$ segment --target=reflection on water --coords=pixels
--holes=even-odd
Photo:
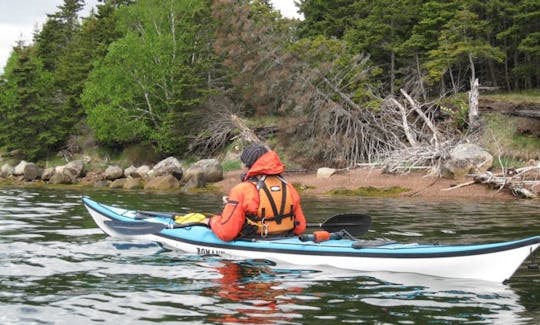
[[[93,223],[80,203],[80,193],[49,190],[0,189],[0,323],[120,323],[184,322],[188,323],[243,324],[382,323],[459,323],[463,322],[513,324],[531,324],[540,322],[540,274],[523,266],[508,285],[394,273],[362,273],[331,268],[304,269],[297,266],[261,260],[231,261],[213,257],[202,257],[164,250],[154,243],[137,241],[121,241],[106,237]],[[407,242],[428,242],[463,243],[513,239],[539,234],[537,201],[490,202],[452,201],[435,203],[406,200],[343,198],[304,198],[304,206],[310,221],[317,222],[337,213],[354,211],[371,214],[374,220],[373,229],[366,237],[384,237]],[[130,193],[93,192],[89,194],[95,199],[106,203],[146,210],[183,211],[219,211],[220,198],[216,195],[189,196]]]

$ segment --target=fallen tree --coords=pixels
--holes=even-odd
[[[535,198],[539,196],[540,192],[540,164],[536,166],[530,166],[514,169],[510,169],[497,173],[488,172],[480,174],[471,175],[476,183],[487,184],[498,190],[506,188],[508,189],[516,196],[524,198]]]

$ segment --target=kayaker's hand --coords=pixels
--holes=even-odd
[[[222,200],[223,204],[227,204],[228,200],[228,196],[222,196]]]

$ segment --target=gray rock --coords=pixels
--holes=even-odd
[[[84,176],[84,168],[85,166],[83,161],[81,160],[75,160],[67,163],[64,167],[68,168],[74,171],[75,177],[76,178],[78,178]]]
[[[325,167],[321,167],[323,168],[319,168],[317,171],[316,177],[321,179],[328,178],[329,178],[336,173],[336,169]]]
[[[41,174],[41,179],[45,181],[49,181],[55,173],[55,167],[49,167],[44,169],[42,175]]]
[[[118,167],[120,166],[113,165],[113,166],[108,166],[104,173],[105,175],[105,179],[110,180],[115,180],[123,177],[124,174],[122,168]]]
[[[493,156],[479,146],[474,144],[467,143],[465,144],[459,144],[451,150],[449,158],[444,162],[442,170],[442,176],[446,178],[455,179],[461,179],[472,173],[483,173],[492,167],[493,160]]]
[[[150,167],[146,165],[141,165],[143,166],[138,167],[136,171],[130,176],[135,177],[146,179],[149,177]]]
[[[198,168],[202,169],[204,175],[205,181],[210,183],[217,182],[223,180],[223,168],[219,160],[215,159],[203,159],[195,163],[192,167]]]
[[[136,172],[137,168],[135,166],[131,165],[131,166],[125,169],[124,171],[124,175],[126,178],[132,176],[132,174]]]
[[[202,167],[194,165],[189,168],[185,172],[181,182],[184,190],[188,190],[194,188],[198,188],[206,186],[206,176]]]
[[[29,164],[26,161],[22,160],[14,167],[13,176],[20,176],[24,175],[24,170],[26,166],[26,164]]]
[[[141,180],[141,178],[128,177],[125,182],[123,186],[123,188],[128,190],[135,189],[141,189],[143,188],[143,184]]]
[[[120,179],[116,179],[109,184],[109,187],[113,189],[119,189],[124,188],[124,186],[126,183],[127,179],[125,178],[118,178]]]
[[[147,182],[144,187],[145,190],[167,190],[179,188],[180,184],[178,180],[172,175],[164,175],[166,176],[151,177]]]
[[[38,167],[36,164],[32,163],[28,163],[24,166],[23,179],[26,181],[33,181],[40,178],[43,171],[42,168]]]
[[[3,164],[0,170],[0,177],[2,177],[6,178],[12,176],[14,172],[14,168],[10,165],[6,163],[7,164]]]
[[[69,175],[62,173],[55,173],[50,177],[49,182],[51,184],[70,184],[72,183],[72,179]]]
[[[178,159],[172,157],[168,157],[155,165],[149,173],[150,176],[153,177],[168,175],[172,175],[176,178],[181,180],[183,172],[182,166]]]

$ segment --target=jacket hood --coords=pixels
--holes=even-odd
[[[273,175],[280,174],[284,172],[285,168],[276,152],[270,150],[261,156],[253,165],[248,171],[244,179],[245,180],[250,177],[258,175]]]

